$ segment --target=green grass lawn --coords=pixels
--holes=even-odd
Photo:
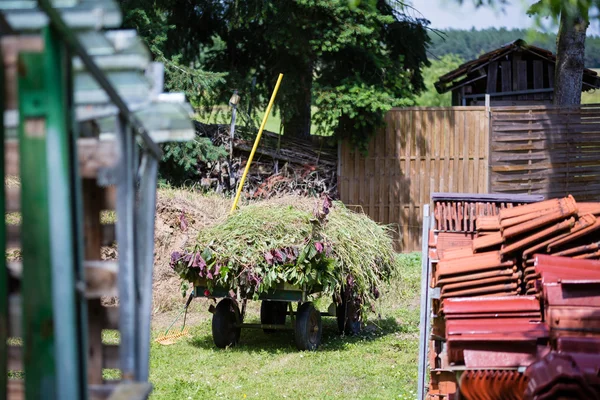
[[[152,399],[336,399],[412,399],[416,397],[420,272],[420,259],[418,254],[402,255],[403,266],[400,277],[383,290],[376,314],[371,314],[366,328],[358,337],[340,337],[334,318],[323,318],[323,345],[315,353],[296,351],[292,332],[283,332],[269,335],[257,330],[242,330],[241,342],[237,347],[223,350],[216,348],[212,342],[210,314],[206,311],[193,310],[194,317],[199,314],[191,329],[192,336],[167,347],[153,342],[151,351],[150,379],[154,386]],[[247,316],[246,322],[259,321],[258,309],[255,303]],[[320,300],[319,305],[324,312],[328,303]],[[155,330],[154,337],[164,332]]]

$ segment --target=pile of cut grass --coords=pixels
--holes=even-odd
[[[349,288],[364,307],[371,306],[378,296],[380,285],[389,279],[396,267],[391,232],[387,227],[379,225],[363,214],[351,211],[340,202],[332,203],[327,199],[318,207],[311,208],[308,203],[297,198],[291,198],[286,202],[256,204],[244,207],[222,222],[200,231],[195,247],[172,253],[171,265],[182,278],[193,283],[206,282],[209,288],[220,287],[236,290],[241,289],[242,295],[249,298],[276,288],[283,283],[306,288],[309,292],[338,293]]]

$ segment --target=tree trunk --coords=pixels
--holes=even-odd
[[[311,119],[312,87],[313,71],[312,62],[308,62],[301,73],[299,73],[297,82],[298,86],[298,90],[294,92],[293,100],[296,110],[295,114],[284,121],[284,134],[288,136],[292,136],[297,138],[310,139]]]
[[[589,24],[588,17],[580,13],[576,15],[571,15],[561,12],[560,26],[557,38],[557,58],[555,72],[554,105],[577,105],[581,103],[581,96],[584,65],[586,31]]]

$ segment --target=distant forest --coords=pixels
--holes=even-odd
[[[493,50],[517,39],[522,39],[530,44],[555,52],[556,48],[556,35],[520,29],[511,29],[513,30],[491,28],[482,30],[442,30],[439,35],[434,32],[430,33],[432,44],[430,50],[431,58],[441,57],[447,54],[455,54],[460,56],[463,60],[468,61],[476,58],[482,54]],[[600,37],[594,36],[586,38],[586,60],[585,65],[589,68],[596,68],[600,67]]]

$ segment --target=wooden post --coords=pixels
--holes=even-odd
[[[230,127],[230,164],[233,158],[233,152],[235,132],[235,128],[237,109],[237,104],[239,103],[240,97],[235,89],[233,94],[229,101],[229,104],[232,108],[232,115]]]
[[[104,197],[101,188],[98,187],[95,180],[89,179],[84,179],[82,184],[83,192],[84,225],[85,245],[85,249],[84,256],[85,260],[100,260],[101,256],[102,232],[102,228],[100,218],[100,213]],[[102,350],[102,307],[99,299],[93,299],[88,302],[88,318],[89,322],[88,329],[88,384],[103,384],[102,371],[102,363],[103,359]]]
[[[7,399],[8,370],[7,368],[8,358],[7,353],[8,349],[7,345],[8,333],[8,301],[9,297],[8,286],[8,271],[6,267],[6,254],[5,250],[6,242],[5,233],[6,223],[4,216],[0,224],[0,250],[1,254],[0,263],[0,399]],[[2,186],[0,189],[0,209],[4,215],[6,207],[5,187],[4,178],[5,161],[4,158],[4,137],[5,85],[4,60],[1,47],[0,50],[0,92],[2,95],[0,98],[0,177],[2,177]]]

